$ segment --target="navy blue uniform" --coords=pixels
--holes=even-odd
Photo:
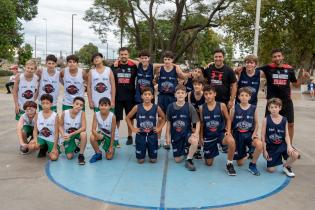
[[[254,105],[250,105],[250,107],[246,110],[242,109],[240,105],[241,104],[236,104],[235,107],[234,116],[232,124],[233,135],[234,139],[235,137],[236,149],[234,157],[235,160],[239,160],[247,156],[246,150],[246,146],[250,148],[252,143],[252,135],[255,128],[255,119],[254,121],[256,106]]]
[[[286,131],[287,118],[285,117],[284,116],[279,124],[275,124],[272,120],[271,116],[267,114],[266,119],[266,132],[265,136],[266,146],[267,151],[271,160],[267,160],[267,167],[272,167],[283,164],[282,163],[282,158],[286,160],[287,160],[288,156],[287,151],[287,145],[285,141]]]
[[[308,89],[309,91],[314,90],[315,90],[315,83],[311,83],[309,84],[308,85]]]
[[[158,106],[155,104],[153,104],[152,108],[148,111],[144,109],[143,104],[138,104],[137,107],[137,112],[136,116],[137,122],[137,126],[140,130],[140,132],[136,134],[136,158],[139,159],[144,159],[146,154],[146,150],[148,150],[148,154],[150,159],[157,159],[158,141],[157,133],[153,131],[156,126],[157,116],[156,118]]]
[[[256,69],[255,72],[255,73],[252,77],[248,76],[245,69],[242,70],[238,83],[238,89],[242,88],[243,87],[249,87],[252,93],[251,98],[249,102],[250,104],[257,105],[258,98],[257,98],[260,85],[260,70]],[[239,100],[237,96],[236,100],[239,104],[240,102]],[[237,95],[239,95],[238,93]]]
[[[187,93],[193,91],[193,81],[192,83],[193,79],[192,78],[188,78],[186,84],[185,84],[187,92]]]
[[[178,77],[176,71],[176,67],[174,66],[172,70],[170,72],[166,72],[163,66],[160,69],[160,76],[158,82],[158,89],[159,93],[158,100],[158,104],[165,114],[168,106],[168,105],[176,101],[176,99],[174,95],[175,91],[175,89],[178,83],[177,79]]]
[[[203,94],[202,97],[199,99],[201,100],[198,100],[196,99],[194,94],[194,90],[193,90],[190,95],[190,101],[191,103],[197,111],[198,113],[199,111],[199,107],[205,103],[205,99]]]
[[[185,155],[185,148],[187,144],[188,146],[188,138],[190,137],[191,133],[191,121],[190,116],[189,105],[187,102],[178,110],[177,111],[174,107],[174,103],[170,104],[168,108],[168,118],[170,123],[171,131],[171,140],[173,151],[173,156],[175,157],[179,157]]]
[[[211,111],[208,109],[208,105],[205,103],[202,107],[202,113],[203,129],[204,147],[203,145],[204,154],[204,158],[207,159],[211,159],[219,155],[217,144],[222,142],[223,138],[224,138],[225,128],[225,120],[221,110],[221,104],[220,102],[216,102],[215,108]]]
[[[141,64],[140,62],[138,66],[137,77],[136,86],[135,101],[137,104],[142,103],[141,94],[144,87],[149,87],[154,91],[153,79],[154,79],[153,65],[151,64],[150,63],[145,71],[143,68],[142,62]]]

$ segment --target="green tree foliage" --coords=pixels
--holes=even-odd
[[[37,15],[37,6],[38,0],[0,0],[0,29],[1,27],[0,34],[0,59],[7,59],[12,60],[15,53],[15,49],[17,49],[23,42],[23,36],[21,32],[22,28],[21,20],[29,21]]]
[[[270,62],[270,53],[273,48],[284,48],[286,60],[293,65],[309,68],[314,61],[315,55],[315,2],[311,0],[265,0],[262,1],[260,30],[259,47],[258,55],[260,59],[260,63],[265,63]],[[256,6],[256,1],[246,0],[239,0],[229,11],[229,15],[225,16],[225,21],[227,32],[232,35],[235,41],[239,43],[242,50],[246,53],[251,53],[253,50],[254,30]]]
[[[21,65],[25,65],[26,61],[32,58],[32,50],[33,50],[31,45],[29,44],[25,44],[23,47],[19,48],[18,53],[18,63]]]
[[[79,62],[89,66],[91,66],[91,58],[93,54],[98,52],[98,47],[91,43],[85,45],[77,52],[74,53],[78,56],[79,60]]]

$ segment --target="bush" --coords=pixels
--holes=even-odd
[[[10,71],[8,71],[2,70],[0,69],[0,76],[10,76],[14,74]]]

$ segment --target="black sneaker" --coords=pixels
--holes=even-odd
[[[20,153],[23,155],[25,155],[29,153],[29,150],[27,146],[26,147],[20,146]]]
[[[170,150],[170,145],[168,144],[164,144],[164,149],[166,150]]]
[[[85,163],[85,158],[83,154],[79,154],[78,159],[78,164],[80,165],[84,165]]]
[[[202,159],[202,157],[200,149],[198,149],[194,155],[194,158],[197,159]]]
[[[228,175],[231,176],[236,176],[236,172],[232,163],[230,163],[226,165],[226,170]]]
[[[45,143],[45,145],[42,149],[41,147],[37,156],[39,158],[47,157],[46,156],[46,154],[48,150],[48,147]]]
[[[74,153],[76,153],[80,152],[80,149],[77,145],[74,151]]]
[[[196,170],[196,166],[195,168],[193,161],[192,163],[192,159],[189,159],[185,161],[185,167],[190,171],[195,171]]]
[[[127,138],[126,145],[132,145],[133,144],[133,140],[132,136],[128,136]]]

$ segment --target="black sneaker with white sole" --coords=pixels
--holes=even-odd
[[[85,158],[83,154],[79,154],[78,159],[78,164],[80,165],[84,165],[85,163]]]
[[[226,164],[226,170],[228,175],[231,176],[236,176],[236,172],[232,163],[228,163],[230,164]]]
[[[192,163],[192,159],[189,159],[185,161],[185,167],[190,171],[195,171],[196,169],[196,168],[193,162]]]

